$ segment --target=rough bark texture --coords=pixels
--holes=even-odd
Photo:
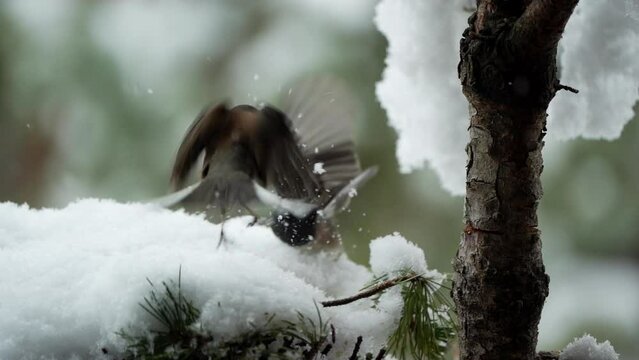
[[[567,21],[578,0],[479,0],[477,10],[469,19],[469,27],[464,33],[461,43],[460,79],[471,109],[469,132],[465,218],[465,228],[454,264],[455,272],[453,295],[460,318],[461,359],[504,359],[532,360],[536,358],[537,328],[544,301],[548,293],[549,279],[544,270],[536,210],[542,194],[540,177],[543,167],[541,152],[545,133],[546,110],[559,86],[556,63],[557,44]]]

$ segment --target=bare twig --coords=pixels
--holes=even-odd
[[[377,355],[375,359],[376,360],[380,360],[384,359],[386,353],[386,349],[382,348]]]
[[[332,344],[327,344],[321,352],[322,357],[323,356],[326,356],[332,349]]]
[[[358,355],[360,348],[361,344],[363,340],[362,336],[358,336],[357,339],[352,355],[349,358],[349,360],[356,360],[358,359]]]
[[[349,297],[340,299],[325,301],[321,302],[322,306],[327,307],[339,306],[348,304],[364,298],[366,298],[377,294],[387,289],[404,282],[417,278],[420,275],[411,274],[401,276],[388,280],[382,282],[366,290],[359,292],[359,293]]]
[[[569,86],[561,84],[556,85],[556,91],[562,90],[565,90],[575,94],[579,93],[579,90]]]
[[[336,332],[334,327],[333,324],[330,324],[331,332],[331,340],[333,344],[336,342]]]
[[[544,351],[540,351],[536,356],[536,360],[555,360],[559,359],[559,352],[557,351],[548,351],[550,352]]]

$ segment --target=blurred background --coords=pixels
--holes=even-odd
[[[169,171],[183,133],[204,104],[229,98],[234,103],[278,102],[283,86],[299,76],[321,73],[335,74],[346,81],[364,108],[357,121],[357,147],[364,166],[380,165],[380,174],[364,187],[352,204],[351,211],[339,216],[347,253],[357,262],[367,264],[370,239],[397,231],[424,249],[430,266],[449,273],[462,228],[463,198],[446,194],[429,168],[412,174],[400,174],[395,156],[395,135],[375,97],[375,85],[383,71],[386,42],[373,26],[375,0],[175,1],[8,0],[0,2],[0,200],[28,204],[33,207],[62,207],[78,198],[95,197],[129,201],[143,201],[169,192]],[[600,340],[609,339],[624,359],[639,358],[639,171],[636,157],[639,151],[639,120],[629,122],[620,139],[613,142],[579,140],[546,146],[543,180],[545,195],[539,208],[545,259],[551,280],[551,291],[540,326],[540,349],[562,349],[572,338],[589,332]]]

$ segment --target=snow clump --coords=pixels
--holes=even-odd
[[[374,277],[368,269],[349,260],[342,251],[320,252],[287,246],[265,226],[247,226],[251,219],[247,217],[231,219],[224,224],[225,241],[218,249],[220,226],[206,221],[202,216],[173,211],[149,204],[123,204],[108,200],[87,199],[75,202],[62,209],[35,209],[10,203],[0,203],[0,342],[0,359],[40,359],[99,358],[105,348],[111,357],[123,353],[126,343],[115,333],[123,329],[144,334],[157,323],[139,305],[151,289],[148,280],[157,285],[164,281],[176,281],[181,267],[181,287],[184,294],[202,311],[198,322],[217,339],[230,339],[264,325],[273,313],[276,320],[296,321],[298,311],[311,320],[317,318],[315,302],[354,295]],[[380,351],[395,328],[402,311],[401,291],[387,291],[376,308],[372,299],[364,299],[348,305],[320,309],[323,318],[336,328],[337,340],[329,356],[340,359],[349,356],[356,338],[363,335],[362,353]],[[392,266],[413,267],[415,272],[428,272],[422,251],[397,234],[373,241],[371,259],[375,272],[396,270]]]
[[[467,157],[464,150],[468,141],[469,107],[462,93],[457,71],[459,59],[459,41],[474,7],[470,0],[381,0],[376,8],[375,25],[388,41],[386,67],[376,90],[377,98],[387,114],[389,124],[398,134],[396,153],[402,173],[423,168],[426,163],[436,172],[444,189],[455,195],[463,195],[465,190],[465,164]],[[639,99],[639,24],[627,1],[580,1],[568,23],[559,47],[558,59],[561,83],[579,89],[579,95],[560,90],[548,108],[548,141],[556,141],[580,137],[611,140],[619,137],[626,123],[635,116],[633,108]]]
[[[586,334],[580,338],[577,338],[562,351],[559,360],[618,360],[619,356],[615,351],[609,340],[599,344],[594,337],[588,334]]]

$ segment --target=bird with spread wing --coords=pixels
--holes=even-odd
[[[265,206],[271,209],[271,216],[267,221],[277,236],[289,245],[303,245],[313,241],[324,244],[339,243],[339,237],[332,220],[334,215],[346,208],[356,189],[377,172],[375,167],[362,172],[352,138],[356,108],[349,92],[335,79],[324,77],[314,77],[298,83],[290,90],[284,102],[283,112],[268,104],[259,109],[248,105],[241,105],[230,108],[225,103],[205,108],[190,126],[178,150],[171,177],[173,186],[177,189],[181,188],[198,159],[203,154],[200,182],[180,192],[178,197],[173,197],[172,207],[202,206],[218,211],[223,220],[244,210],[255,216],[255,206]]]

